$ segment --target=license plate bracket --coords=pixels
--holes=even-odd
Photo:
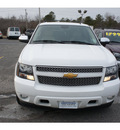
[[[78,107],[78,102],[74,101],[60,101],[59,104],[59,108],[74,109],[77,109]]]

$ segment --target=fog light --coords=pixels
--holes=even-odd
[[[28,98],[28,96],[26,95],[21,94],[20,97],[24,99]]]
[[[111,96],[107,97],[108,100],[110,100],[114,99],[115,96]]]

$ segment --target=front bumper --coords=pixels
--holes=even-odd
[[[59,102],[64,101],[68,102],[72,102],[74,101],[78,103],[78,107],[76,108],[83,108],[88,107],[97,106],[108,103],[114,100],[114,99],[117,95],[119,91],[120,84],[118,79],[111,81],[102,83],[102,84],[90,86],[68,86],[63,86],[47,85],[34,82],[36,81],[31,81],[19,78],[20,77],[15,76],[15,87],[16,93],[20,100],[24,101],[25,102],[32,103],[38,105],[44,106],[51,107],[59,108]]]

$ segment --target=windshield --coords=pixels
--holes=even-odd
[[[110,32],[105,32],[105,36],[110,39],[110,42],[113,43],[120,43],[120,32],[117,32],[113,31],[115,32],[112,31]]]
[[[35,44],[39,44],[48,43],[46,44],[53,43],[55,44],[60,43],[64,43],[81,44],[86,44],[95,45],[99,45],[99,44],[96,39],[92,31],[89,27],[82,26],[70,25],[43,25],[39,26],[32,40],[32,43]]]

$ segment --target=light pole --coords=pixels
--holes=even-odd
[[[26,25],[26,31],[28,27],[27,22],[27,16],[28,14],[26,9],[25,8],[25,13]]]
[[[41,16],[40,7],[39,10],[39,24],[41,21]]]
[[[81,14],[81,18],[80,23],[84,22],[83,21],[83,16],[86,12],[87,14],[87,10],[85,10],[82,12],[81,10],[77,10],[79,11],[77,12]]]

